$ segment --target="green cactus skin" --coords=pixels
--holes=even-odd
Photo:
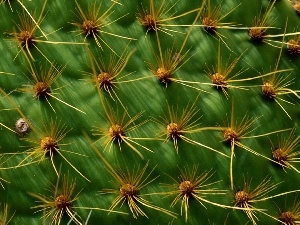
[[[266,0],[244,1],[233,0],[179,1],[174,0],[112,1],[54,0],[50,1],[4,0],[0,4],[1,21],[0,26],[0,128],[0,224],[211,224],[280,224],[280,220],[292,225],[299,221],[299,139],[300,62],[299,55],[299,15],[295,7],[287,0],[270,1]],[[262,35],[251,39],[249,27],[264,25]],[[259,210],[253,211],[243,210],[247,205]],[[129,199],[139,207],[128,206]],[[61,210],[64,215],[55,214],[56,210]]]

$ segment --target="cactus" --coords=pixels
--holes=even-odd
[[[76,0],[29,1],[25,0],[1,0],[0,5],[1,22],[0,43],[1,54],[0,71],[0,224],[199,224],[284,224],[291,225],[299,223],[299,147],[300,143],[299,118],[299,48],[299,3],[286,0],[257,0],[253,1],[219,0],[186,1],[148,0],[139,1],[101,0],[90,1]]]

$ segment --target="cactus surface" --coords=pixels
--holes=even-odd
[[[300,60],[299,3],[286,0],[221,0],[183,1],[169,0],[97,0],[93,1],[81,0],[2,0],[0,4],[0,55],[0,224],[217,224],[298,224],[300,220],[299,177],[300,133],[299,129],[300,73]]]

